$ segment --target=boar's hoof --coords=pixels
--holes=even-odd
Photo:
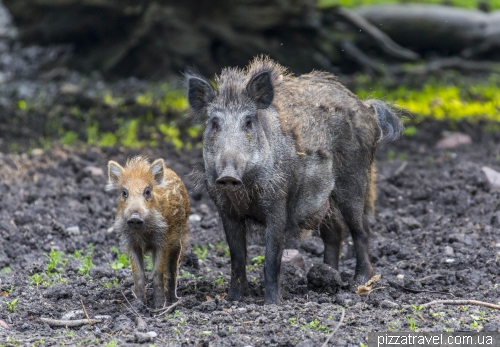
[[[366,269],[366,271],[356,271],[356,273],[354,277],[354,284],[359,285],[365,284],[368,281],[372,278],[375,274],[374,270],[370,267],[369,269]]]
[[[240,285],[239,286],[232,288],[230,288],[228,294],[226,298],[226,300],[231,301],[240,301],[246,291],[246,286]]]

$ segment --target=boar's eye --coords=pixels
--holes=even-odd
[[[122,192],[122,198],[125,199],[128,197],[128,191],[125,189],[123,189]]]
[[[145,198],[146,199],[150,199],[151,197],[151,189],[150,187],[146,187],[144,190],[143,195]]]
[[[247,118],[245,121],[245,128],[248,130],[252,129],[253,125],[252,119],[251,118]]]
[[[219,130],[219,122],[217,118],[213,118],[211,121],[211,125],[212,129],[216,131]]]

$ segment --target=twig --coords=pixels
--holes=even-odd
[[[159,312],[155,317],[160,315],[173,312],[174,308],[177,307],[182,300],[183,299],[181,299],[164,309],[153,311],[154,312]]]
[[[139,317],[140,316],[137,312],[133,307],[129,300],[128,300],[122,290],[121,292],[123,296],[130,306],[130,308],[133,312],[135,315]],[[126,305],[125,307],[127,307]]]
[[[88,319],[89,324],[92,328],[92,323],[90,318],[87,312],[82,299],[80,296],[80,300],[85,314],[87,319]]]
[[[351,24],[360,29],[371,37],[382,49],[386,53],[398,58],[413,61],[417,60],[419,58],[419,54],[401,46],[395,42],[386,34],[380,30],[359,14],[341,7],[337,7],[336,12]]]
[[[368,72],[376,72],[381,73],[383,72],[380,65],[374,60],[368,56],[355,45],[355,43],[350,40],[346,39],[341,42],[341,47],[346,54],[354,61],[362,67]]]
[[[59,320],[41,317],[40,320],[45,323],[49,324],[51,326],[60,326],[71,327],[75,327],[87,324],[93,324],[102,322],[102,320],[98,319],[91,319],[69,320]]]
[[[493,309],[497,309],[500,310],[500,305],[474,300],[436,300],[422,305],[419,305],[423,308],[424,308],[439,304],[448,305],[475,305],[488,307]]]
[[[336,327],[333,331],[328,337],[322,346],[322,347],[326,347],[329,341],[337,331],[341,325],[343,321],[345,314],[345,309],[342,309],[342,314],[340,319]]]

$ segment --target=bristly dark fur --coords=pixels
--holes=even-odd
[[[338,82],[337,78],[330,73],[318,71],[295,77],[282,66],[265,56],[255,58],[246,69],[226,68],[216,77],[217,89],[213,88],[198,76],[189,77],[188,98],[194,113],[206,123],[203,140],[204,180],[209,195],[217,206],[231,254],[231,283],[227,300],[239,300],[246,290],[247,282],[245,267],[247,255],[247,238],[251,230],[264,230],[266,243],[265,258],[265,304],[276,304],[280,301],[279,287],[280,261],[286,240],[300,235],[302,229],[319,230],[325,245],[324,262],[338,269],[342,229],[351,231],[356,251],[356,267],[355,278],[358,283],[365,283],[374,273],[369,257],[369,224],[366,215],[372,211],[375,197],[375,173],[374,154],[379,140],[393,140],[402,132],[402,125],[386,104],[376,101],[363,101]]]
[[[372,99],[364,101],[368,104],[373,108],[377,116],[377,120],[380,128],[382,132],[379,142],[389,142],[397,140],[404,132],[404,126],[402,121],[395,111],[394,107],[391,107],[387,102],[377,99]]]

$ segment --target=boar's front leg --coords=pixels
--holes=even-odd
[[[231,279],[230,288],[228,293],[227,300],[232,301],[240,300],[247,290],[248,284],[246,274],[246,258],[247,254],[246,241],[246,232],[244,224],[239,218],[230,216],[226,214],[221,213],[221,217],[226,237],[230,252],[231,262]]]
[[[129,257],[131,264],[132,271],[134,283],[134,292],[139,302],[144,305],[146,301],[145,284],[145,276],[143,258],[143,250],[139,247],[133,247],[128,250]]]
[[[264,266],[265,290],[265,304],[279,304],[281,299],[280,292],[280,277],[281,263],[284,245],[285,234],[285,230],[288,230],[288,226],[286,226],[286,214],[284,206],[282,209],[277,208],[273,209],[273,213],[269,214],[266,231],[266,244]]]

